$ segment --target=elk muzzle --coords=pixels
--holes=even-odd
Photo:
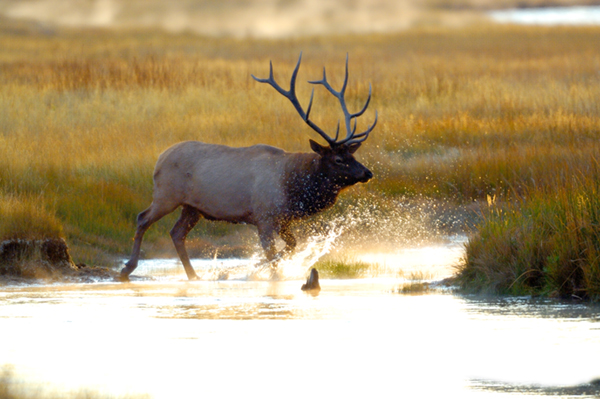
[[[373,176],[373,174],[370,170],[365,167],[363,172],[362,176],[359,177],[359,182],[364,183],[368,182]]]

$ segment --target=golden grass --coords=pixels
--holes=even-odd
[[[3,194],[0,190],[0,241],[7,238],[26,239],[34,239],[55,238],[63,235],[62,224],[52,211],[46,209],[47,203],[42,196],[35,197],[29,196],[22,196],[18,197],[10,194]]]
[[[530,189],[526,196],[514,203],[500,203],[490,202],[490,208],[478,229],[478,234],[467,243],[465,264],[460,266],[456,281],[461,287],[469,291],[499,294],[528,295],[547,295],[555,297],[600,300],[600,171],[596,160],[588,167],[592,170],[587,174],[576,173],[556,177],[554,189]]]
[[[367,96],[369,82],[373,85],[373,104],[359,123],[359,129],[371,122],[377,109],[381,122],[357,155],[375,172],[376,180],[365,188],[376,196],[421,195],[467,201],[491,194],[522,192],[524,187],[553,185],[551,177],[569,167],[583,170],[599,149],[600,81],[598,77],[600,28],[539,28],[483,25],[458,29],[417,29],[390,35],[339,36],[281,40],[221,39],[147,31],[59,30],[50,35],[0,29],[0,149],[0,190],[23,204],[35,198],[60,221],[77,261],[99,250],[110,253],[127,254],[134,231],[135,216],[151,202],[153,165],[161,151],[181,140],[195,140],[239,146],[263,143],[294,151],[308,151],[307,139],[316,135],[302,123],[291,105],[271,88],[253,81],[250,74],[262,77],[268,75],[268,61],[272,58],[277,80],[286,85],[300,50],[305,51],[297,88],[301,102],[306,106],[312,87],[304,82],[320,77],[322,66],[327,66],[329,79],[336,88],[341,82],[345,53],[350,53],[350,84],[347,95],[350,109],[358,109]],[[313,113],[316,123],[331,132],[341,115],[332,97],[317,87]],[[172,217],[149,231],[150,243],[170,228]]]

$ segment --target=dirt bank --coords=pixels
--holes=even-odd
[[[64,239],[53,239],[32,240],[18,239],[11,239],[0,242],[0,285],[24,282],[36,282],[41,280],[47,282],[61,281],[74,282],[92,282],[102,280],[112,280],[117,276],[117,272],[106,268],[90,267],[83,264],[76,265],[71,258],[68,247]]]

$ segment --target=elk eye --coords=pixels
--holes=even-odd
[[[343,162],[342,158],[336,157],[335,159],[335,163],[339,165],[342,165],[343,163]]]

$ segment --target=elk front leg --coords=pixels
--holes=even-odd
[[[280,226],[274,226],[269,224],[265,224],[258,226],[258,231],[261,244],[265,252],[266,258],[270,262],[278,259],[284,255],[293,251],[296,245],[296,241],[293,235],[289,229],[289,224],[285,223]],[[281,252],[277,253],[275,235],[277,232],[284,241],[286,246]]]
[[[196,208],[187,205],[183,205],[182,212],[180,217],[170,232],[171,237],[189,280],[199,279],[193,268],[185,246],[185,240],[188,234],[199,221],[201,214]]]

